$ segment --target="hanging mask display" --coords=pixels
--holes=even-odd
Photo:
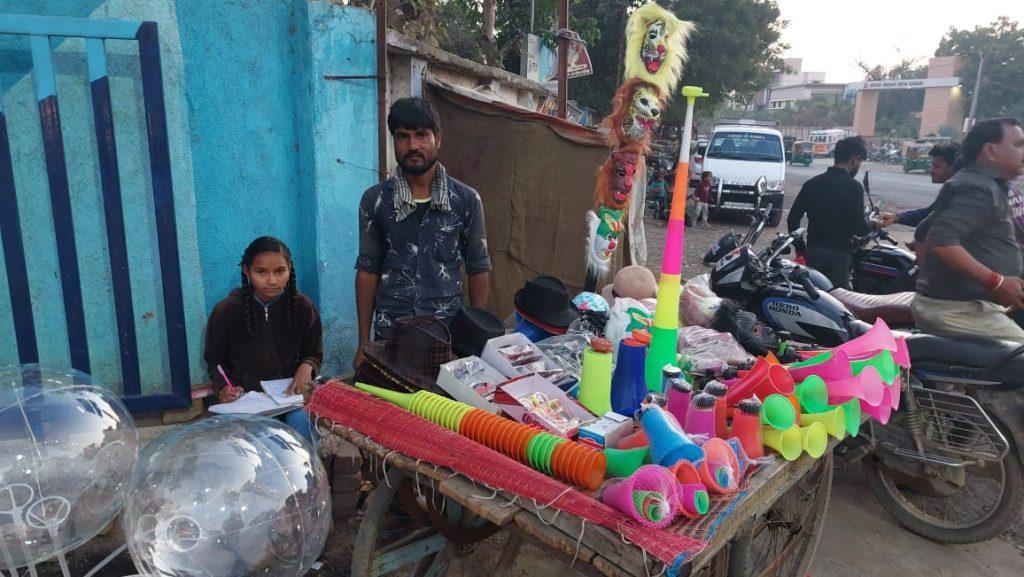
[[[627,24],[627,40],[625,70],[627,79],[637,78],[656,86],[665,94],[669,94],[678,82],[683,70],[683,63],[686,58],[686,40],[695,28],[692,23],[683,21],[657,4],[652,2],[640,7],[630,15]]]
[[[649,151],[652,134],[659,124],[666,101],[682,74],[682,65],[686,55],[686,39],[694,28],[692,23],[682,21],[668,11],[652,2],[635,10],[628,19],[625,65],[626,80],[617,90],[613,98],[612,111],[603,121],[611,154],[599,170],[595,193],[595,208],[587,213],[588,235],[586,241],[587,269],[584,290],[593,291],[602,275],[608,272],[623,229],[628,228],[631,262],[642,266],[646,260],[646,246],[642,224],[646,187],[646,169],[644,155]]]

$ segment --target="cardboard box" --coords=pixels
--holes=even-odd
[[[511,333],[503,336],[493,338],[488,341],[481,355],[482,359],[496,369],[507,378],[516,378],[530,373],[522,370],[511,364],[507,358],[497,350],[507,346],[518,345],[525,345],[529,347],[534,355],[539,356],[538,361],[543,361],[546,370],[554,370],[560,368],[522,333]]]
[[[501,385],[495,395],[495,403],[505,412],[514,419],[525,424],[536,424],[550,433],[568,438],[575,437],[578,427],[563,432],[553,423],[549,422],[536,413],[529,411],[522,401],[527,400],[534,393],[540,393],[550,401],[557,401],[569,416],[578,420],[581,426],[594,420],[595,416],[568,396],[560,389],[543,377],[535,374],[507,382]]]
[[[507,380],[499,371],[478,357],[472,356],[445,363],[441,365],[437,381],[437,385],[450,395],[453,399],[492,413],[497,413],[498,408],[490,402],[497,387]]]
[[[633,420],[629,417],[612,412],[608,412],[599,419],[581,427],[578,434],[578,441],[583,444],[588,445],[598,450],[603,450],[607,448],[614,448],[621,439],[633,432]]]

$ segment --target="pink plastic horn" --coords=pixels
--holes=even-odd
[[[851,399],[857,398],[872,406],[877,406],[881,404],[887,387],[877,370],[873,367],[865,367],[858,376],[840,380],[826,380],[826,387],[828,391],[828,405],[838,405]]]
[[[884,393],[890,402],[890,405],[893,410],[897,410],[899,406],[901,390],[901,380],[899,376],[897,376],[892,384],[887,386]]]
[[[904,368],[910,368],[911,364],[909,350],[904,336],[900,336],[895,339],[896,345],[896,349],[893,354],[894,361],[900,366]]]
[[[862,413],[866,414],[873,418],[883,425],[887,424],[890,418],[892,411],[892,407],[889,389],[886,388],[883,395],[883,401],[877,406],[868,405],[865,401],[860,400],[860,404]]]
[[[878,317],[873,327],[864,334],[837,347],[836,350],[841,350],[852,358],[868,354],[874,354],[883,349],[893,351],[897,351],[897,345],[892,333],[888,326],[882,318]]]
[[[827,361],[816,364],[800,367],[789,367],[788,371],[795,381],[802,382],[808,377],[814,375],[818,376],[827,382],[849,379],[853,376],[849,357],[845,352],[835,348],[831,353],[831,358]]]

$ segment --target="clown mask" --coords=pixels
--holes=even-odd
[[[623,211],[610,209],[602,205],[598,210],[599,224],[593,239],[592,249],[594,257],[599,261],[604,262],[611,258],[617,248],[620,236],[624,228],[622,223]]]
[[[645,40],[641,52],[641,57],[648,73],[653,74],[657,73],[663,65],[667,50],[666,41],[666,25],[661,19],[648,24]]]
[[[655,90],[648,86],[639,86],[633,94],[630,105],[629,114],[623,122],[623,132],[630,140],[639,141],[649,134],[660,119],[661,103]]]
[[[614,171],[611,188],[611,195],[614,201],[621,205],[627,203],[633,188],[634,175],[637,169],[638,155],[632,152],[617,152],[612,152],[611,157]]]

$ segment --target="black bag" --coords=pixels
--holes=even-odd
[[[777,353],[780,347],[781,342],[774,330],[758,320],[754,314],[741,308],[736,302],[728,299],[723,299],[722,303],[711,324],[711,328],[718,331],[732,334],[749,354],[761,357],[769,352]]]

